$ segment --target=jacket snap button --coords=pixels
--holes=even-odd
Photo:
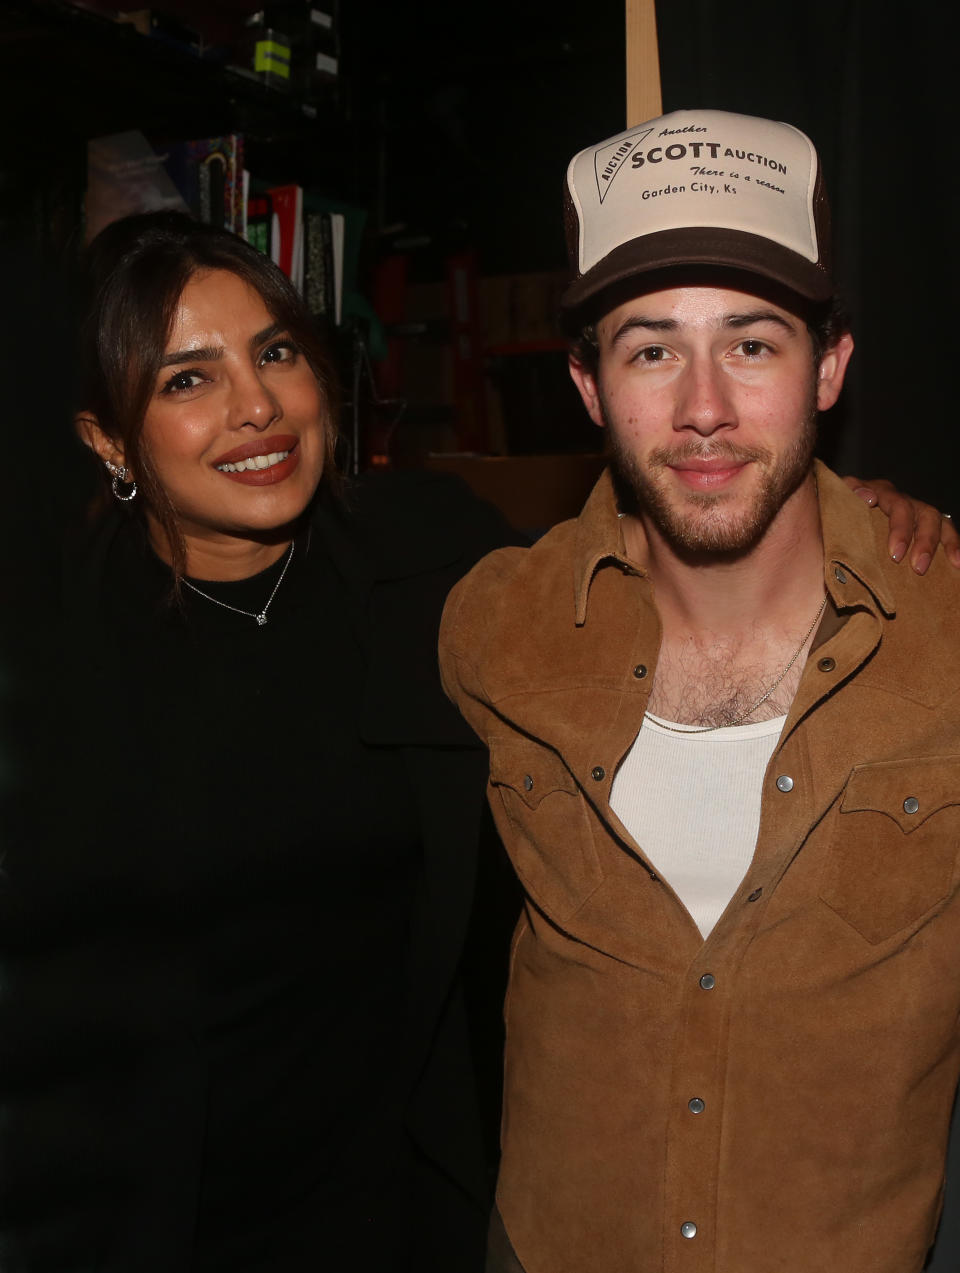
[[[747,901],[750,902],[754,902],[759,899],[762,894],[762,888],[759,888],[752,891],[748,896]]]
[[[697,1225],[690,1221],[683,1223],[680,1230],[683,1237],[687,1239],[691,1239],[695,1237],[697,1232]]]
[[[600,766],[595,766],[592,770],[592,775],[593,779],[599,782],[605,778],[605,769]]]
[[[829,672],[835,669],[836,665],[835,660],[831,657],[824,657],[817,662],[818,669],[823,672]]]
[[[776,780],[776,786],[779,791],[783,793],[789,793],[794,788],[794,780],[788,775],[781,775]]]
[[[638,664],[633,671],[634,676],[638,679],[644,679],[647,675],[647,669],[646,665]]]
[[[703,1112],[705,1108],[705,1102],[700,1098],[692,1098],[688,1103],[688,1108],[692,1114],[699,1114]]]
[[[708,973],[704,973],[699,980],[699,983],[702,989],[707,990],[712,990],[715,986],[716,982],[714,974]]]
[[[843,570],[839,567],[837,567],[834,573],[836,578],[839,583],[844,584],[847,582],[847,576]]]
[[[528,792],[532,790],[534,786],[534,782],[531,775],[527,774],[524,777],[523,781],[524,789]]]
[[[903,809],[908,814],[913,814],[919,811],[919,802],[917,798],[913,797],[908,797],[903,803]]]

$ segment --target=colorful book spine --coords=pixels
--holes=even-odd
[[[268,192],[272,202],[275,227],[279,241],[273,253],[275,261],[302,293],[304,274],[303,247],[303,191],[299,185],[289,184],[272,188]]]

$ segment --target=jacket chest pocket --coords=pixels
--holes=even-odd
[[[584,797],[563,761],[551,750],[527,740],[506,739],[491,741],[491,767],[492,807],[506,847],[523,885],[537,906],[559,922],[570,916],[601,881],[591,824]]]
[[[917,921],[946,898],[951,891],[960,839],[960,755],[877,763],[854,768],[840,802],[835,837],[821,882],[821,899],[871,943],[879,943]]]

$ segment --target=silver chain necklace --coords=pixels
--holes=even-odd
[[[680,729],[665,723],[660,718],[654,719],[647,712],[643,713],[647,719],[652,719],[656,725],[669,731],[684,734],[711,732],[722,729],[735,727],[740,724],[770,697],[781,683],[796,661],[814,630],[824,611],[828,598],[826,593],[809,627],[805,633],[799,646],[773,683],[750,708],[731,721],[721,725],[695,728],[689,727]]]
[[[295,542],[291,541],[286,560],[270,595],[260,612],[251,612],[229,604],[209,595],[184,578],[182,583],[199,596],[216,605],[247,617],[255,619],[258,625],[263,627],[267,622],[267,613],[282,583],[294,553]]]

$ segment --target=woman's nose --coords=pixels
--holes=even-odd
[[[264,382],[256,369],[250,369],[235,376],[232,388],[233,400],[231,407],[232,425],[237,428],[248,426],[261,430],[282,417],[282,408],[278,398]]]

